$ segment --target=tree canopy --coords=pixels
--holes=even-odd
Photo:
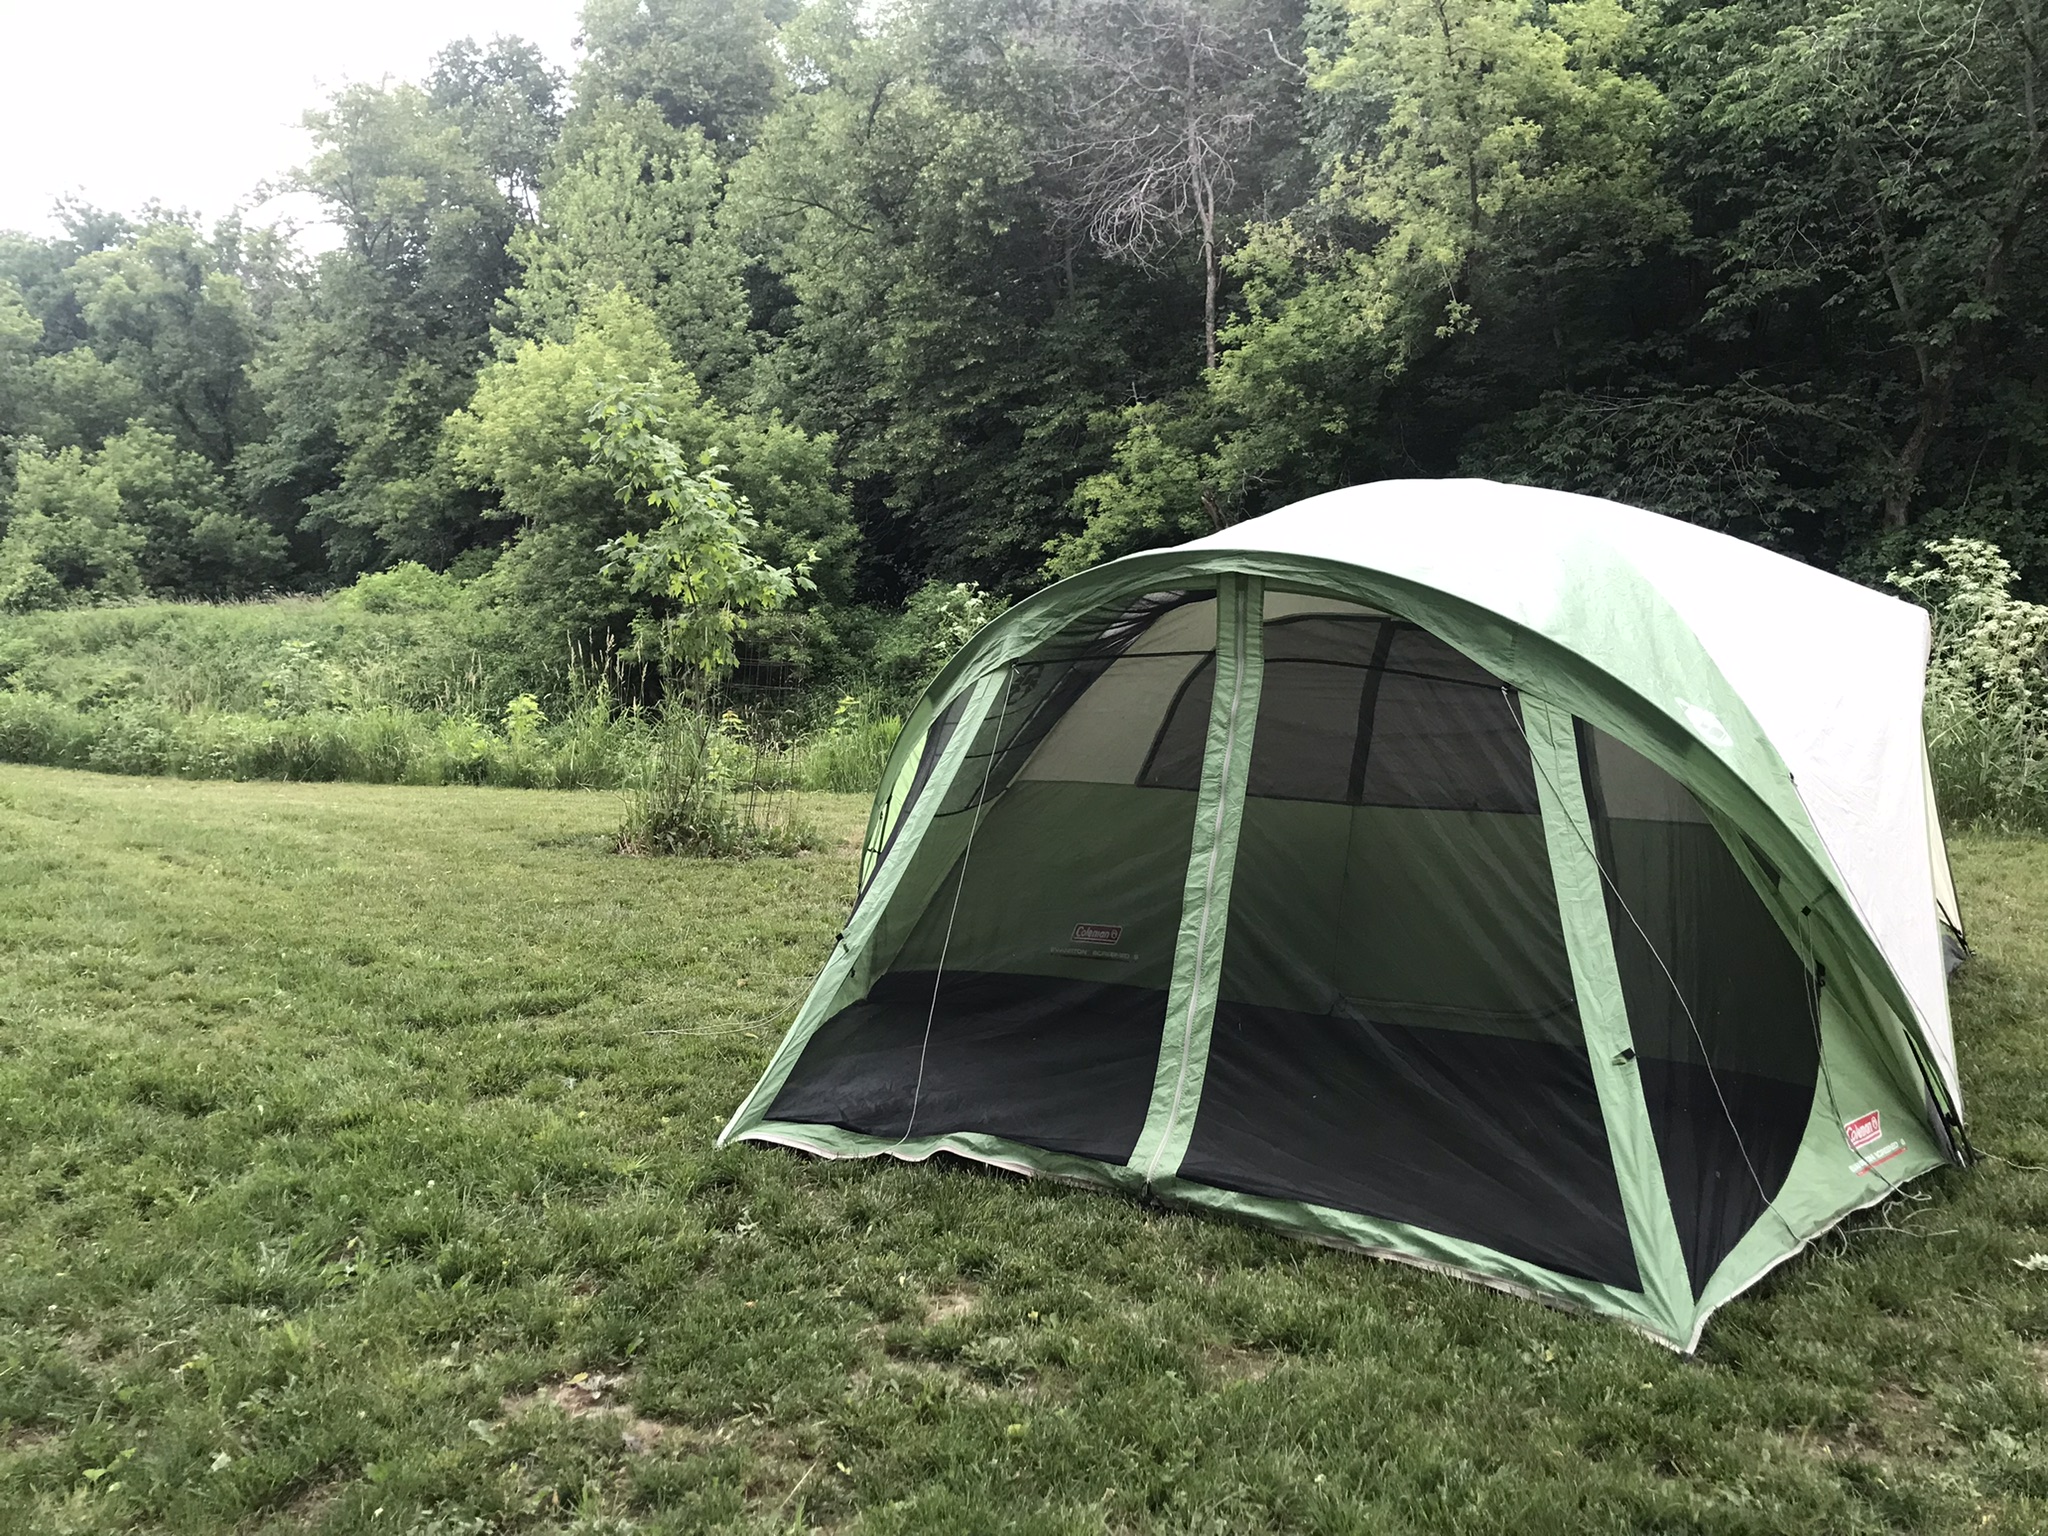
[[[846,0],[587,0],[578,66],[562,73],[520,39],[453,42],[421,81],[347,86],[307,113],[315,153],[293,176],[334,222],[334,248],[308,259],[282,234],[152,206],[126,216],[67,204],[59,237],[0,236],[0,603],[17,606],[324,589],[406,561],[457,573],[558,639],[625,644],[651,601],[617,576],[622,552],[656,547],[680,505],[748,507],[747,558],[809,580],[748,644],[845,629],[858,609],[968,582],[1000,598],[1095,560],[1214,528],[1332,486],[1386,476],[1474,473],[1613,496],[1715,526],[1871,580],[1935,537],[1994,540],[2035,596],[2048,587],[2048,0],[907,0],[878,10]],[[617,464],[592,459],[591,413],[631,398],[674,456],[671,505],[616,495]]]

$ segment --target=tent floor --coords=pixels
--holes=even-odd
[[[1633,1289],[1640,1285],[1589,1065],[1581,1045],[1457,1029],[1424,1029],[1222,1001],[1218,1006],[1203,1097],[1179,1176],[1205,1185],[1404,1222],[1588,1279]],[[768,1120],[834,1125],[881,1138],[974,1131],[1120,1166],[1130,1159],[1149,1104],[1164,1024],[1165,993],[1127,986],[1021,974],[947,972],[934,1009],[932,972],[893,973],[817,1030],[768,1111]],[[1690,1269],[1703,1277],[1751,1224],[1784,1180],[1806,1125],[1814,1087],[1724,1071],[1646,1058],[1640,1061]]]

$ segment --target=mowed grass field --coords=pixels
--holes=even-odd
[[[861,802],[817,797],[829,852],[741,865],[623,859],[607,851],[619,801],[606,794],[170,782],[0,769],[0,1529],[29,1532],[1208,1532],[1813,1532],[2048,1531],[2048,1271],[2020,1263],[2048,1249],[2048,843],[1964,839],[1956,860],[1979,957],[1957,981],[1961,1049],[1977,1139],[2007,1159],[1933,1177],[1787,1266],[1715,1322],[1697,1359],[1682,1360],[1626,1331],[1430,1275],[1110,1197],[941,1163],[822,1164],[761,1146],[714,1152],[711,1139],[757,1072],[846,912]]]

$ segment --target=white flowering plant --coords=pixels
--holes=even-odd
[[[2013,595],[2017,572],[1996,545],[1980,539],[1959,537],[1928,543],[1909,571],[1888,573],[1888,582],[1930,611],[1933,631],[1926,709],[1927,738],[1942,810],[1951,821],[2009,828],[2048,828],[2048,607]]]

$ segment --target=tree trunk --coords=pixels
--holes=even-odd
[[[1218,364],[1217,323],[1217,300],[1219,281],[1218,265],[1212,230],[1213,220],[1205,217],[1202,250],[1205,275],[1205,369],[1212,372]]]
[[[1953,392],[1953,373],[1943,367],[1923,384],[1918,415],[1912,431],[1895,459],[1893,477],[1885,495],[1884,520],[1887,530],[1904,529],[1909,523],[1912,500],[1929,447],[1945,422]]]

